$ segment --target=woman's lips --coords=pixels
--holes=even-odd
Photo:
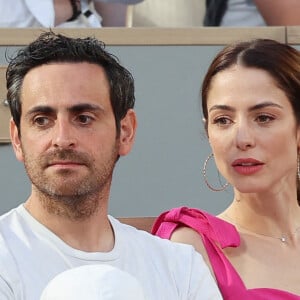
[[[245,158],[247,159],[239,159],[235,160],[232,164],[232,166],[236,172],[242,175],[251,175],[258,172],[263,168],[264,164],[264,163],[255,159],[249,158]]]

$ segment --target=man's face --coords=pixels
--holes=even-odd
[[[121,122],[121,131],[119,139],[117,135],[114,115],[111,105],[109,93],[109,86],[103,70],[99,65],[85,63],[55,63],[44,65],[34,68],[25,76],[21,92],[22,112],[20,128],[21,132],[20,140],[17,136],[17,129],[13,123],[11,131],[12,139],[18,160],[24,161],[25,167],[34,189],[46,196],[56,199],[65,199],[69,201],[96,194],[104,190],[108,193],[114,166],[118,156],[128,154],[132,144],[124,146],[122,141],[126,140],[128,115]],[[130,118],[129,123],[133,120]]]

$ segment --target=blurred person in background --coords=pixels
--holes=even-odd
[[[0,27],[17,27],[21,28],[32,27],[44,27],[48,28],[55,27],[84,27],[121,26],[126,26],[128,7],[129,4],[135,4],[144,0],[141,0],[69,0],[45,0],[41,1],[35,0],[13,0],[15,1],[0,0],[1,13],[0,22]]]
[[[206,0],[206,11],[204,19],[204,26],[236,26],[240,27],[257,26],[285,26],[300,25],[300,0],[284,0],[286,1],[279,0]]]

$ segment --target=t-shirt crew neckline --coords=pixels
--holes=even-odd
[[[88,252],[73,248],[66,243],[45,226],[35,219],[27,210],[23,203],[16,208],[19,215],[23,218],[24,222],[28,224],[30,228],[32,228],[35,234],[38,235],[41,240],[52,242],[63,253],[68,256],[83,260],[90,261],[113,261],[119,258],[120,254],[119,246],[120,244],[120,235],[117,227],[118,227],[117,221],[113,217],[109,215],[108,217],[114,232],[115,242],[114,247],[111,251],[107,252]]]

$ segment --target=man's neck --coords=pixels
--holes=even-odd
[[[108,252],[112,250],[114,246],[114,233],[107,215],[107,203],[101,202],[93,214],[85,218],[72,219],[65,216],[49,212],[42,204],[40,200],[32,196],[25,202],[25,207],[32,216],[56,235],[67,244],[73,248],[83,251],[90,252]]]

